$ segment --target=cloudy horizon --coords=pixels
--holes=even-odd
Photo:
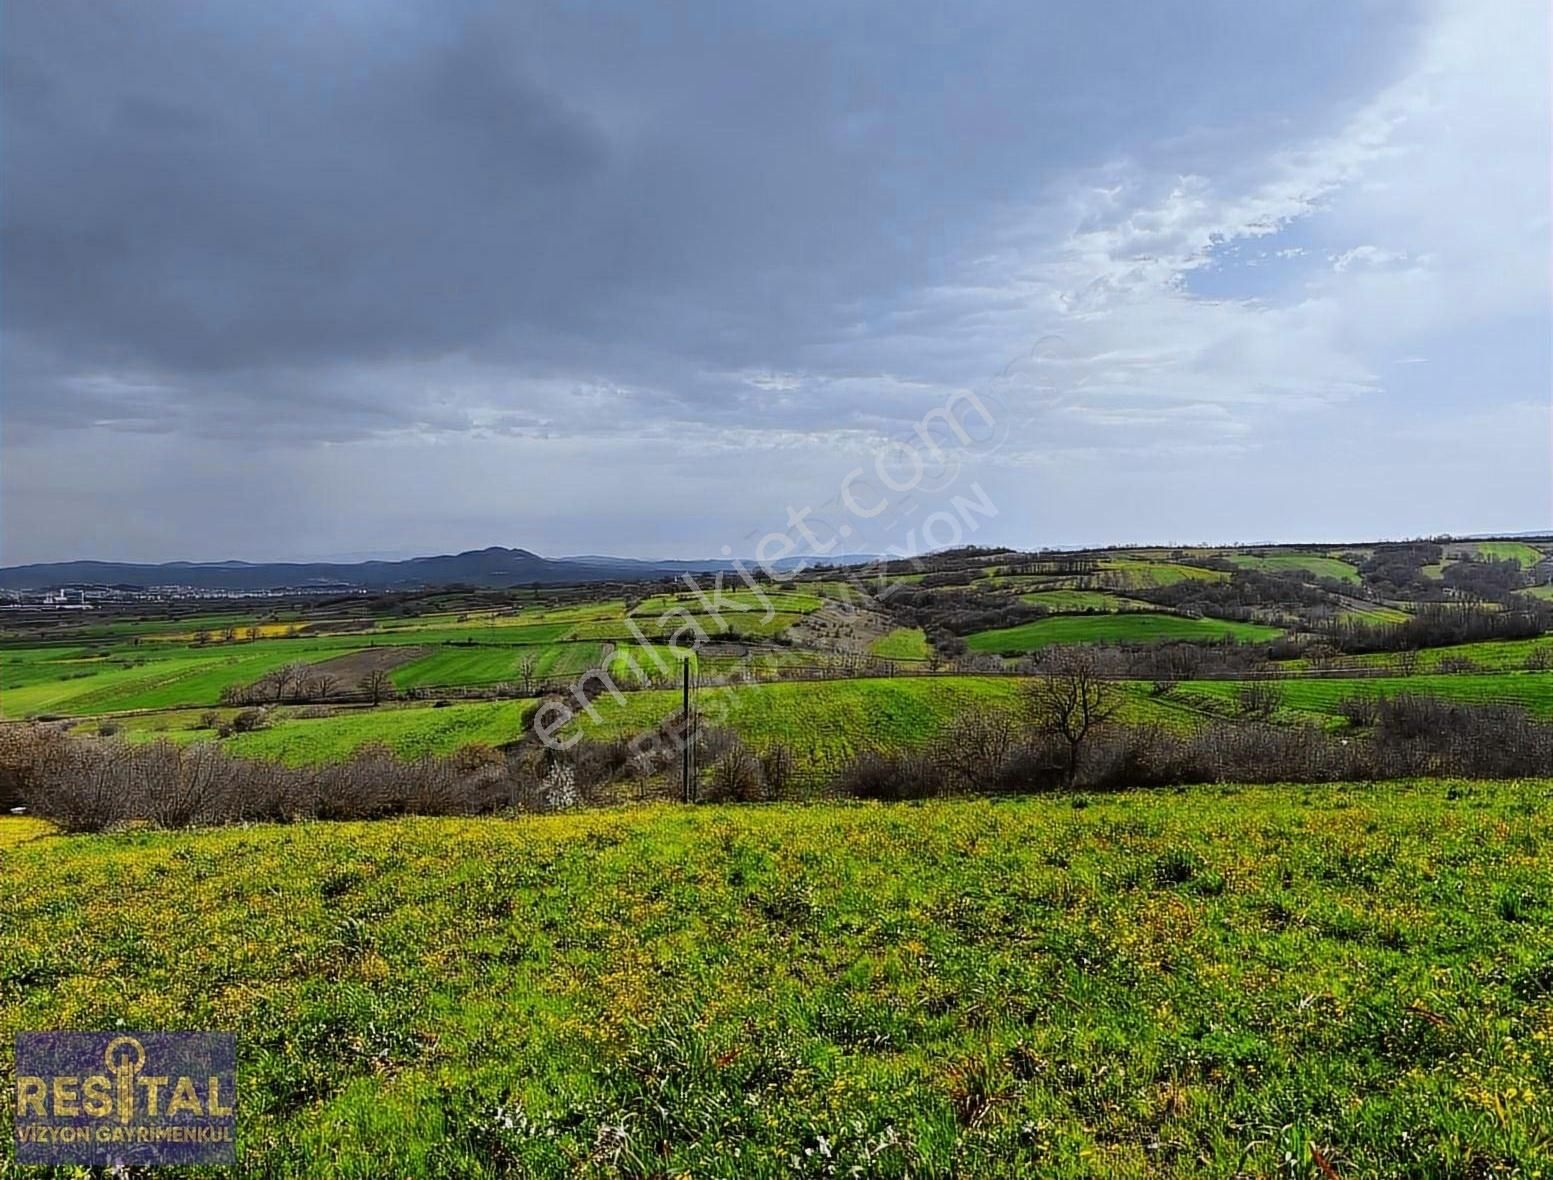
[[[500,544],[550,554],[704,558],[734,551],[834,497],[848,475],[936,407],[969,390],[998,408],[999,446],[960,455],[959,478],[997,508],[966,541],[1019,546],[1365,539],[1553,527],[1548,9],[1536,3],[1219,3],[875,6],[540,10],[481,4],[6,4],[0,21],[0,561],[304,560],[445,553]],[[874,533],[843,549],[912,548],[909,536]]]

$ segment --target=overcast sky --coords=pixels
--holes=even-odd
[[[966,540],[1016,544],[1347,538],[1543,528],[1551,525],[1549,15],[1543,0],[1424,4],[1319,0],[711,5],[79,2],[9,0],[0,19],[0,560],[284,558],[435,553],[502,543],[554,555],[711,556],[787,525],[789,510],[825,504],[849,471],[960,389],[998,407],[998,446],[963,456],[956,479],[996,508]],[[845,548],[908,547],[910,536],[873,534]]]

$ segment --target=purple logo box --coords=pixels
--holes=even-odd
[[[16,1035],[16,1161],[21,1164],[142,1165],[235,1163],[236,1052],[233,1034],[203,1032],[41,1032]]]

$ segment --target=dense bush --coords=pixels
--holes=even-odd
[[[1188,731],[1170,731],[1157,726],[1114,725],[1087,741],[1071,784],[1062,771],[1062,752],[1038,741],[1020,740],[1000,752],[983,745],[987,760],[971,776],[960,768],[970,754],[944,755],[950,734],[928,752],[916,755],[865,754],[843,769],[834,786],[841,793],[871,799],[907,799],[969,791],[1042,791],[1065,785],[1092,790],[1223,782],[1320,782],[1435,776],[1502,778],[1545,776],[1553,771],[1553,724],[1535,721],[1522,710],[1508,706],[1464,704],[1405,694],[1353,703],[1354,724],[1373,724],[1372,732],[1361,736],[1330,734],[1315,724],[1288,726],[1259,722],[1219,722]]]
[[[1399,652],[1496,640],[1519,640],[1535,638],[1553,629],[1553,612],[1545,603],[1521,603],[1510,609],[1490,609],[1474,605],[1430,603],[1425,605],[1401,624],[1374,626],[1356,620],[1332,619],[1323,622],[1318,629],[1322,641],[1344,653]],[[1305,654],[1305,641],[1289,640],[1274,644],[1269,653],[1275,658],[1286,658]]]

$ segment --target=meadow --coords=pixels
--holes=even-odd
[[[958,716],[970,710],[1012,711],[1018,707],[1020,681],[1013,677],[941,676],[827,680],[701,688],[695,695],[695,705],[704,725],[728,726],[756,750],[782,743],[793,753],[800,773],[817,782],[865,749],[897,750],[914,748],[930,741]],[[598,719],[579,712],[574,723],[577,733],[599,738],[630,736],[656,727],[679,710],[680,693],[672,689],[628,693],[622,703],[606,696],[595,701]]]
[[[1422,674],[1404,678],[1325,677],[1317,679],[1296,679],[1274,682],[1281,699],[1279,718],[1292,721],[1294,714],[1309,714],[1311,719],[1339,725],[1339,706],[1344,699],[1355,696],[1387,697],[1407,693],[1425,695],[1459,703],[1516,705],[1536,717],[1553,717],[1553,675],[1542,673],[1508,672],[1484,674]],[[1234,713],[1235,701],[1246,681],[1222,680],[1189,682],[1173,690],[1172,699],[1228,715]]]
[[[976,632],[966,638],[967,645],[973,651],[1016,655],[1060,644],[1101,643],[1160,643],[1172,641],[1215,641],[1258,642],[1274,638],[1280,633],[1279,628],[1210,618],[1192,618],[1153,612],[1097,615],[1066,615],[1042,619],[1012,627]]]
[[[1258,787],[894,806],[653,807],[549,817],[389,821],[55,838],[31,821],[0,820],[0,1040],[35,1027],[217,1028],[237,1033],[240,1065],[239,1154],[245,1173],[273,1177],[490,1176],[1465,1177],[1539,1174],[1553,1150],[1553,822],[1548,783],[1417,782],[1384,786]]]
[[[1336,558],[1312,554],[1262,555],[1232,554],[1227,559],[1235,565],[1264,572],[1281,573],[1293,573],[1319,578],[1329,578],[1358,585],[1361,580],[1357,568],[1348,562]]]
[[[885,635],[871,642],[868,649],[871,653],[885,659],[912,661],[923,661],[930,657],[931,651],[925,634],[921,628],[895,628]]]
[[[1144,602],[1103,591],[1072,589],[1058,589],[1042,590],[1037,587],[1035,592],[1021,595],[1021,601],[1054,612],[1091,612],[1147,611],[1155,608]]]

